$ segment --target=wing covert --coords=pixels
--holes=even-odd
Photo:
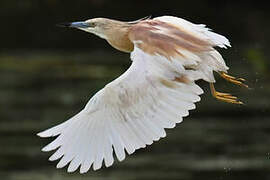
[[[163,16],[143,21],[131,27],[129,34],[130,40],[139,48],[144,52],[153,56],[158,55],[163,56],[165,61],[171,61],[174,66],[180,68],[180,73],[184,72],[192,80],[204,79],[206,81],[211,82],[215,82],[213,71],[222,72],[226,72],[228,69],[221,55],[213,48],[216,47],[227,48],[230,44],[227,38],[223,36],[213,32],[208,28],[201,24],[194,24],[183,19],[171,16]]]

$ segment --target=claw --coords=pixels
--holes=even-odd
[[[229,103],[236,104],[240,104],[240,105],[244,104],[243,102],[239,101],[237,97],[230,95],[232,94],[226,93],[217,92],[214,87],[213,83],[210,83],[210,86],[211,92],[214,98],[216,98],[218,100]]]
[[[219,73],[221,77],[222,77],[228,81],[237,85],[247,88],[249,88],[248,85],[244,84],[245,81],[247,81],[243,78],[237,78],[227,74],[225,72],[221,72]]]
[[[218,91],[215,92],[220,96],[232,96],[230,95],[232,94],[228,93],[216,92]]]
[[[244,82],[247,81],[243,78],[237,78],[237,80],[239,80]]]

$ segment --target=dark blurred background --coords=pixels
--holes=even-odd
[[[270,40],[270,13],[267,1],[233,1],[225,0],[221,1],[205,0],[196,1],[170,0],[165,1],[121,0],[116,1],[102,0],[79,0],[75,1],[53,0],[0,0],[0,35],[1,39],[0,54],[0,177],[4,180],[43,180],[48,179],[57,180],[98,179],[102,180],[109,179],[171,179],[198,180],[220,179],[239,180],[270,179],[270,79],[270,49],[268,44]],[[66,169],[59,170],[55,169],[56,162],[48,162],[49,153],[43,153],[39,150],[51,140],[39,139],[35,134],[40,131],[64,121],[82,109],[90,97],[107,83],[117,77],[127,69],[130,64],[129,54],[125,54],[111,48],[105,41],[87,33],[72,29],[59,28],[54,25],[61,22],[84,20],[95,17],[105,17],[128,21],[138,19],[149,15],[155,16],[170,15],[181,17],[196,23],[206,24],[212,29],[230,39],[233,47],[226,50],[220,50],[230,69],[231,74],[245,78],[252,89],[248,90],[234,86],[217,77],[217,89],[221,91],[228,91],[240,97],[246,104],[242,106],[227,104],[214,100],[210,95],[207,82],[198,81],[205,91],[197,107],[185,121],[173,129],[167,131],[167,137],[142,150],[137,151],[120,163],[115,163],[112,167],[95,172],[91,171],[84,175],[78,173],[70,174],[66,173]]]

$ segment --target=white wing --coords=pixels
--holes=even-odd
[[[166,135],[164,128],[173,128],[176,123],[180,123],[183,117],[188,116],[188,110],[195,109],[194,103],[200,100],[199,95],[203,93],[202,89],[193,82],[181,77],[181,68],[176,70],[176,66],[166,58],[159,55],[150,55],[135,47],[131,55],[133,62],[130,68],[120,77],[107,85],[95,95],[91,99],[83,110],[72,118],[65,122],[59,125],[38,134],[40,137],[46,137],[59,136],[51,143],[42,149],[45,151],[57,150],[50,158],[51,161],[61,159],[57,165],[58,168],[62,168],[69,163],[68,172],[72,172],[79,168],[81,173],[87,172],[92,165],[94,170],[100,169],[104,161],[106,167],[111,166],[114,161],[114,152],[119,161],[124,160],[126,153],[131,154],[137,149],[142,148],[153,143]]]

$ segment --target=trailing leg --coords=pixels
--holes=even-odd
[[[219,72],[220,76],[226,80],[232,83],[243,87],[248,88],[248,85],[244,84],[245,80],[246,79],[241,78],[237,78],[227,74],[228,73],[223,72]]]
[[[243,102],[239,101],[237,97],[230,95],[232,94],[227,93],[223,93],[216,91],[213,83],[210,83],[210,86],[211,92],[214,98],[216,98],[218,100],[229,103],[236,104],[243,104]]]

